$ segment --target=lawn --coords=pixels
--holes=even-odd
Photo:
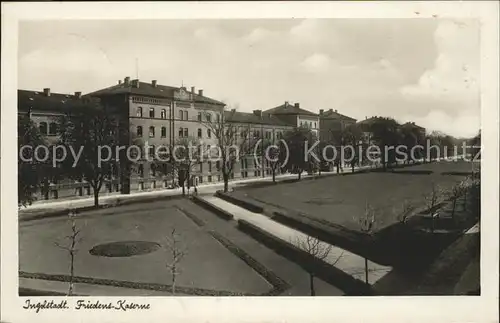
[[[434,182],[441,188],[447,190],[464,178],[464,173],[471,171],[470,163],[459,161],[457,162],[444,162],[420,165],[399,169],[394,172],[375,172],[342,176],[334,176],[264,187],[243,189],[234,192],[235,197],[241,197],[248,198],[286,213],[302,214],[314,218],[340,225],[352,230],[359,230],[358,218],[363,216],[367,203],[376,209],[376,223],[375,232],[397,222],[398,208],[402,206],[403,201],[407,200],[418,207],[423,206],[424,200],[424,194],[429,193]]]
[[[79,250],[75,259],[75,276],[95,279],[167,285],[171,283],[171,275],[165,265],[173,258],[165,247],[167,237],[174,227],[179,234],[180,246],[186,249],[187,253],[179,265],[181,271],[175,284],[180,287],[190,287],[235,293],[256,294],[264,293],[273,288],[264,278],[206,231],[199,227],[176,207],[177,204],[190,202],[165,201],[120,207],[113,210],[102,210],[89,212],[75,222],[81,233],[82,240],[78,246]],[[19,232],[19,270],[28,273],[40,273],[52,275],[68,275],[70,265],[68,253],[57,246],[56,242],[65,243],[64,236],[71,234],[71,225],[65,217],[52,219],[21,222]],[[138,255],[122,257],[104,257],[92,255],[89,251],[98,245],[125,241],[139,241],[138,250],[128,246],[125,253],[132,252],[144,253]],[[111,254],[120,254],[119,250],[112,243]]]

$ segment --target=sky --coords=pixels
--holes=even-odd
[[[392,117],[401,122],[413,121],[431,131],[435,130],[459,137],[473,136],[479,131],[480,115],[480,52],[479,23],[474,20],[422,19],[309,19],[199,20],[110,20],[104,21],[82,20],[24,21],[19,24],[18,79],[20,89],[39,90],[48,87],[54,92],[71,93],[78,91],[86,93],[110,86],[127,76],[146,82],[156,80],[162,85],[194,87],[204,90],[204,95],[225,102],[228,106],[244,112],[269,109],[287,102],[298,102],[302,108],[315,112],[330,109],[359,120],[373,116]]]

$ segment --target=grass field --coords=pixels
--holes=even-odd
[[[358,218],[364,215],[366,202],[376,209],[376,222],[375,232],[397,222],[398,208],[402,206],[403,201],[407,200],[418,207],[423,206],[425,194],[431,191],[433,183],[443,189],[448,190],[465,177],[464,173],[471,171],[471,164],[462,161],[454,162],[443,162],[427,164],[398,169],[393,172],[375,172],[342,176],[332,176],[310,180],[264,187],[238,190],[233,193],[236,197],[248,198],[286,213],[298,213],[346,227],[353,230],[359,230]]]
[[[167,290],[171,280],[171,274],[164,265],[171,260],[171,256],[165,248],[165,239],[173,227],[178,231],[181,243],[187,250],[187,254],[180,264],[180,272],[177,282],[177,288],[199,289],[219,291],[224,293],[265,294],[304,296],[309,294],[309,285],[308,274],[299,266],[268,249],[236,228],[235,224],[221,219],[187,199],[169,200],[85,212],[76,222],[83,239],[79,245],[75,261],[75,275],[83,277],[77,282],[86,286],[85,290],[80,293],[106,295],[106,285],[118,283],[123,287],[129,287],[129,282],[140,289],[163,284],[162,291]],[[42,284],[48,280],[59,279],[61,275],[68,275],[70,263],[68,253],[54,245],[56,241],[63,242],[65,236],[71,233],[70,224],[66,217],[20,222],[19,235],[19,268],[24,278],[37,278]],[[147,254],[125,257],[100,257],[91,255],[89,251],[95,246],[120,241],[146,241],[160,244],[162,248]],[[317,294],[326,296],[343,295],[342,290],[315,278]],[[233,252],[236,248],[240,249],[254,260],[253,267]],[[274,276],[274,281],[281,280],[285,283],[278,290],[275,283],[262,274],[262,270],[271,272]],[[193,293],[178,291],[182,295],[191,295]],[[228,241],[233,245],[229,248],[223,244]],[[226,241],[218,240],[213,236],[221,238]],[[32,275],[39,272],[43,275]]]

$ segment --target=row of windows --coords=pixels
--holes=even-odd
[[[314,124],[314,128],[317,128],[317,124],[315,121],[314,123],[310,121],[310,122],[305,121],[301,121],[300,125],[304,127],[306,127],[313,128],[313,124]]]
[[[134,97],[136,96],[132,97],[132,100],[136,102],[150,103],[155,104],[161,104],[166,102],[164,100],[148,98],[140,97]]]
[[[184,110],[179,110],[178,113],[178,118],[181,120],[189,120],[189,115],[188,111]],[[203,119],[202,112],[198,112],[198,116],[197,120],[200,121],[205,121],[210,122],[212,121],[211,114],[209,113],[205,113],[205,120],[201,120]],[[143,116],[143,109],[142,107],[138,107],[136,111],[136,116],[142,118]],[[167,110],[165,109],[161,109],[160,116],[161,119],[167,119]],[[149,111],[149,118],[155,118],[155,108],[150,108]],[[216,114],[216,118],[217,122],[220,122],[220,114]],[[169,119],[170,117],[170,112],[168,117]]]
[[[190,135],[189,134],[188,128],[179,128],[179,132],[178,133],[180,138],[186,138]],[[136,131],[137,137],[143,137],[143,127],[141,126],[137,126]],[[154,139],[155,135],[155,128],[156,127],[153,126],[149,127],[149,137]],[[167,131],[166,127],[161,127],[161,138],[166,138],[167,134]],[[212,138],[212,134],[211,129],[207,129],[206,134],[207,134],[207,138]],[[197,134],[199,138],[203,138],[202,133],[202,129],[198,128]]]
[[[160,116],[161,119],[167,119],[167,110],[165,109],[161,109]],[[143,111],[142,107],[138,107],[136,112],[136,116],[139,117],[143,117]],[[154,108],[150,108],[149,111],[149,118],[155,118],[155,110]]]

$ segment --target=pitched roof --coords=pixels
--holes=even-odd
[[[79,98],[73,94],[51,93],[48,95],[42,91],[18,90],[18,111],[27,111],[31,108],[33,110],[38,110],[50,112],[64,112],[69,109],[82,108],[98,105],[99,101],[97,98],[80,97]]]
[[[264,114],[286,115],[299,115],[314,116],[318,116],[318,114],[316,114],[310,111],[302,109],[296,104],[294,105],[290,104],[286,101],[284,104],[274,108],[263,111]]]
[[[367,118],[363,120],[357,122],[357,124],[364,125],[369,125],[373,123],[379,119],[379,117],[369,117],[371,118]]]
[[[224,116],[227,122],[242,123],[246,123],[267,125],[282,126],[286,126],[290,127],[291,126],[284,122],[279,119],[268,114],[263,113],[261,117],[253,113],[239,112],[231,110],[232,111],[224,111]]]
[[[345,120],[356,121],[356,119],[343,115],[337,112],[337,110],[333,111],[333,109],[330,109],[320,114],[320,118],[333,119],[340,119]]]
[[[152,83],[144,82],[138,82],[139,86],[138,87],[133,85],[137,80],[130,80],[127,86],[124,82],[119,84],[106,88],[86,94],[88,96],[97,96],[95,97],[119,94],[133,94],[140,95],[163,98],[174,98],[174,92],[179,91],[182,87],[175,87],[157,84],[155,87]],[[192,94],[195,102],[200,102],[213,104],[220,105],[225,105],[224,103],[186,90],[186,92]]]
[[[402,126],[406,126],[422,130],[425,130],[425,128],[417,125],[416,126],[415,122],[407,122]]]

